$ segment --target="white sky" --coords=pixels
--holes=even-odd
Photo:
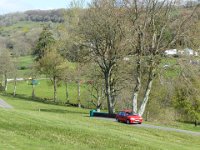
[[[45,10],[49,9],[66,8],[72,0],[0,0],[0,14],[4,14],[14,12],[20,12],[28,10],[39,9]],[[85,0],[85,3],[87,3],[91,0]]]

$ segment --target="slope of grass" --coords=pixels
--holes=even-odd
[[[19,66],[20,67],[24,67],[22,66],[26,67],[30,67],[33,63],[33,57],[31,56],[22,56],[18,58]]]
[[[35,87],[35,93],[36,97],[49,100],[53,99],[53,86],[51,82],[47,79],[41,79],[43,80],[39,80],[39,84]],[[32,85],[30,85],[30,81],[21,81],[17,83],[17,96],[24,97],[31,97],[32,91]],[[72,103],[77,103],[78,94],[77,89],[77,84],[75,83],[71,83],[68,85],[69,97],[69,101]],[[88,90],[87,89],[87,85],[85,84],[81,84],[81,103],[85,106],[87,105],[88,107],[88,102],[90,101],[91,97],[89,96],[90,94]],[[66,89],[64,85],[62,85],[58,87],[57,92],[58,100],[62,102],[66,102],[66,93],[65,95]],[[13,84],[11,81],[8,85],[8,93],[12,94],[13,92]]]
[[[178,59],[182,59],[181,58],[165,57],[164,56],[161,62],[160,67],[162,71],[162,75],[166,78],[172,78],[177,77],[180,72],[180,68],[177,64]]]
[[[30,68],[33,64],[33,57],[31,56],[22,56],[17,59],[18,65],[17,75],[19,78],[23,77],[23,78],[28,76],[29,73],[30,75],[30,70],[31,72]]]
[[[17,74],[18,72],[17,77],[21,77],[26,78],[30,77],[31,68],[34,62],[34,57],[30,55],[26,56],[21,56],[17,58],[17,62],[18,63],[17,65],[18,67]],[[67,63],[69,67],[70,68],[75,69],[76,65],[76,63],[68,62]],[[38,78],[46,76],[44,75],[38,75]]]
[[[74,150],[78,149],[85,150],[93,149],[97,150],[100,149],[105,150],[109,149],[112,150],[121,149],[125,150],[134,149],[146,149],[150,150],[163,149],[172,149],[174,150],[179,149],[183,150],[190,149],[194,150],[199,149],[200,145],[199,141],[200,137],[197,137],[180,133],[168,132],[152,129],[137,128],[129,125],[92,118],[88,117],[88,110],[61,106],[49,105],[31,101],[14,98],[0,97],[4,99],[10,104],[14,106],[14,110],[8,110],[0,109],[0,149],[19,150],[28,149],[32,150],[37,149],[67,149]]]
[[[17,32],[21,31],[25,33],[34,28],[40,28],[47,23],[41,23],[29,21],[21,21],[19,22],[18,22],[14,24],[7,26],[5,26],[1,27],[0,32],[0,34],[5,35],[9,35],[14,33]]]

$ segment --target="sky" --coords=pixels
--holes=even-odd
[[[15,12],[22,12],[28,10],[40,9],[43,10],[54,9],[61,8],[65,8],[69,7],[69,5],[72,0],[0,0],[0,14],[3,14]],[[90,1],[91,0],[85,0],[86,3]]]

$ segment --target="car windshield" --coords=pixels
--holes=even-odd
[[[126,112],[126,115],[130,115],[137,116],[139,115],[133,112]]]

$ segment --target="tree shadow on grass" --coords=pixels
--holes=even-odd
[[[12,96],[14,95],[10,93],[1,93],[2,97],[3,96],[9,97],[15,99],[16,97],[16,100],[19,99],[27,101],[39,102],[49,104],[60,105],[64,105],[68,106],[67,105],[65,102],[59,101],[55,102],[51,99],[47,98],[43,98],[37,97],[32,98],[31,96],[27,96],[24,94],[16,94],[16,96]]]
[[[200,125],[200,121],[194,122],[196,121],[187,121],[177,120],[178,122],[186,124],[192,124],[197,126],[198,125],[199,126]]]
[[[69,113],[76,114],[89,114],[85,112],[78,112],[74,110],[74,111],[63,109],[40,109],[41,112],[46,112],[57,113],[61,113],[65,114]]]
[[[57,103],[51,100],[46,98],[42,98],[36,97],[32,98],[31,96],[27,96],[24,94],[16,94],[14,97],[13,94],[9,93],[1,93],[2,96],[4,96],[12,98],[16,100],[19,99],[27,101],[30,101],[39,102],[53,104],[57,104]]]
[[[23,94],[16,94],[16,96],[12,96],[14,95],[10,93],[6,93],[4,92],[0,94],[3,96],[9,97],[16,100],[20,99],[26,101],[38,102],[46,104],[61,106],[72,107],[77,108],[78,106],[78,104],[68,103],[60,101],[58,101],[56,102],[51,99],[45,98],[34,97],[34,100],[31,96],[27,96]],[[63,113],[65,113],[67,111],[69,113],[75,113],[84,114],[84,111],[83,113],[81,112],[77,112],[76,110],[72,111],[68,110],[56,109],[58,110],[54,109],[56,110],[52,109],[53,110],[48,109],[50,110],[46,109],[47,110],[43,109],[43,111],[55,112],[59,112],[59,111]],[[83,107],[84,109],[84,106]],[[41,112],[41,109],[40,110]]]

